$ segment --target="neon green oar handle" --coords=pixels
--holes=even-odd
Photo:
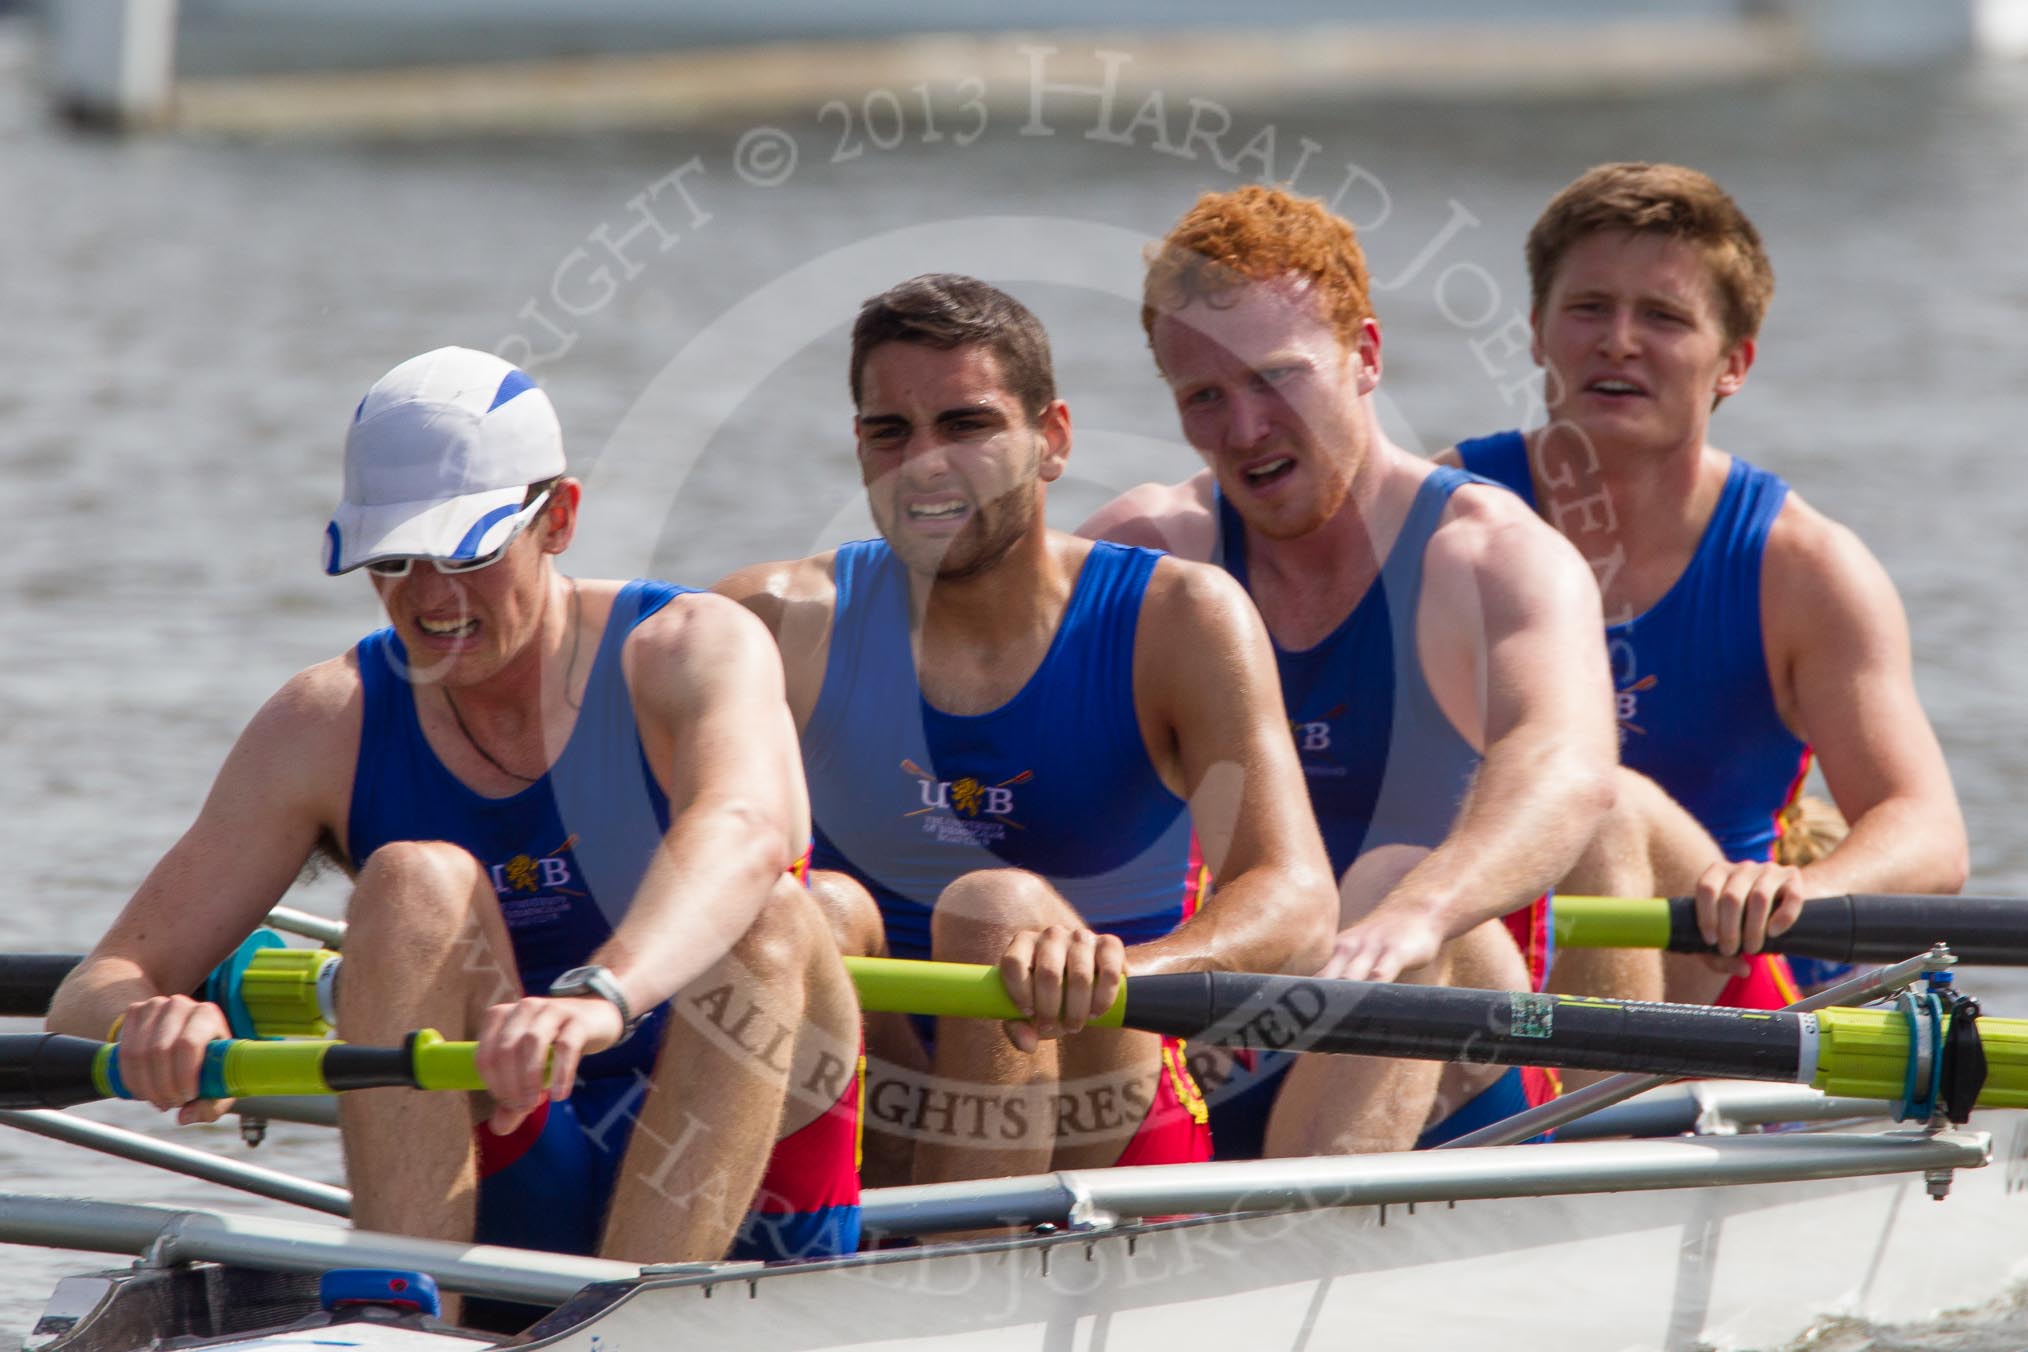
[[[1005,1020],[1026,1018],[1007,993],[997,967],[883,958],[847,957],[844,962],[856,988],[862,1009],[868,1012],[896,1012],[934,1016]],[[1097,1026],[1124,1027],[1126,1008],[1126,983],[1108,1010],[1092,1021]]]
[[[328,1094],[357,1088],[398,1087],[439,1090],[477,1090],[485,1087],[475,1069],[476,1042],[447,1042],[434,1029],[412,1033],[400,1047],[374,1047],[331,1041],[233,1039],[210,1043],[200,1075],[200,1098]],[[94,1081],[106,1096],[128,1097],[118,1069],[118,1044],[105,1044],[95,1056]]]
[[[392,1087],[473,1091],[484,1087],[475,1066],[476,1043],[446,1041],[433,1030],[420,1030],[398,1047],[379,1047],[330,1042],[235,1039],[210,1042],[200,1070],[198,1097],[212,1099],[257,1095],[324,1094],[359,1088]],[[0,1036],[0,1108],[62,1107],[106,1098],[133,1098],[120,1072],[119,1045],[55,1034]]]
[[[1668,899],[1556,895],[1550,907],[1554,946],[1561,948],[1667,949],[1671,939],[1671,915]]]

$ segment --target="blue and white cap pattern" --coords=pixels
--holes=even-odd
[[[344,496],[327,529],[325,571],[335,576],[382,558],[409,556],[462,560],[480,557],[511,538],[520,525],[527,486],[565,473],[560,425],[550,400],[522,371],[494,354],[447,346],[403,362],[375,383],[357,408],[344,445]]]

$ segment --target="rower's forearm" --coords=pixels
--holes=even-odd
[[[784,832],[772,814],[734,804],[686,813],[675,821],[644,874],[631,906],[610,939],[590,956],[591,963],[610,968],[637,1014],[664,1002],[708,971],[743,937],[794,860]]]
[[[1818,895],[1877,892],[1951,894],[1962,890],[1968,874],[1968,848],[1962,818],[1953,804],[1944,807],[1912,799],[1888,799],[1874,806],[1853,823],[1848,835],[1827,857],[1802,869],[1809,890]]]
[[[1336,931],[1337,895],[1331,878],[1284,868],[1260,868],[1219,884],[1210,902],[1170,934],[1126,951],[1129,975],[1195,971],[1236,971],[1309,974],[1323,964]]]
[[[136,963],[118,957],[89,958],[69,973],[51,999],[46,1021],[47,1031],[95,1039],[107,1038],[116,1021],[135,1003],[167,993],[157,988]]]

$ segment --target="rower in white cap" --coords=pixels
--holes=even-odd
[[[219,1105],[194,1101],[205,1044],[230,1034],[224,1012],[183,995],[256,925],[320,848],[354,875],[339,1028],[351,1040],[385,1044],[420,1026],[476,1040],[490,1097],[379,1091],[350,1096],[340,1111],[358,1225],[407,1234],[577,1250],[642,1261],[850,1252],[857,1242],[857,1008],[826,928],[790,869],[810,832],[805,792],[776,649],[762,625],[732,601],[659,582],[572,580],[555,566],[574,535],[580,499],[550,400],[521,372],[491,354],[446,347],[396,366],[359,403],[345,443],[344,497],[327,530],[326,572],[367,571],[391,623],[353,648],[286,681],[240,736],[194,824],[156,867],[51,1007],[52,1029],[101,1037],[119,1021],[123,1072],[137,1095],[192,1122],[216,1117]]]

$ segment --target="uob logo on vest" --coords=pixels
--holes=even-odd
[[[1004,838],[1009,828],[1021,829],[1013,816],[1016,806],[1015,788],[1033,779],[1033,772],[1028,769],[996,782],[987,782],[969,773],[945,779],[922,769],[911,760],[903,760],[902,769],[917,779],[919,806],[903,815],[924,818],[923,829],[945,843],[986,844]]]
[[[520,853],[502,863],[488,864],[487,871],[501,903],[504,917],[511,928],[553,919],[569,908],[568,897],[584,897],[583,889],[570,885],[576,880],[570,851],[579,839],[574,833],[555,849],[540,855]]]
[[[1305,722],[1291,720],[1291,729],[1299,751],[1318,751],[1329,750],[1331,743],[1331,724],[1327,721],[1315,721]]]
[[[1315,777],[1343,777],[1347,769],[1327,754],[1332,750],[1336,723],[1347,711],[1347,706],[1341,703],[1325,711],[1319,718],[1290,718],[1289,724],[1305,774]]]
[[[1657,677],[1651,673],[1618,690],[1615,697],[1616,717],[1620,731],[1620,741],[1624,744],[1629,733],[1644,736],[1647,731],[1636,722],[1639,712],[1639,695],[1656,687],[1659,683]]]

